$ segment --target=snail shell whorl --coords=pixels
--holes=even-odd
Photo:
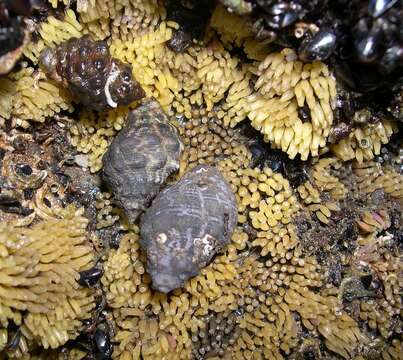
[[[236,199],[229,185],[217,168],[205,165],[199,165],[190,171],[177,183],[158,194],[150,207],[142,217],[141,226],[141,244],[147,255],[147,269],[152,279],[152,287],[162,292],[168,292],[183,285],[187,279],[198,274],[201,269],[209,263],[215,254],[223,250],[230,241],[237,219],[237,206]]]
[[[123,208],[131,223],[135,222],[140,213],[145,210],[166,180],[168,176],[179,169],[179,160],[183,146],[176,128],[170,123],[168,118],[157,101],[153,99],[146,101],[139,107],[129,114],[125,128],[115,137],[103,158],[104,170],[104,179],[114,193],[116,202]]]
[[[90,110],[103,111],[111,109],[121,105],[128,105],[134,101],[144,97],[145,93],[138,82],[132,77],[132,70],[130,66],[111,56],[106,42],[102,41],[93,41],[88,34],[81,38],[72,38],[60,44],[54,48],[49,48],[45,49],[41,56],[40,62],[48,77],[58,82],[63,86],[69,89],[73,96]]]

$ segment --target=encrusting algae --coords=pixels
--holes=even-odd
[[[107,346],[112,359],[274,359],[317,359],[399,360],[401,356],[401,311],[402,267],[399,240],[402,224],[399,214],[403,196],[400,152],[389,144],[399,127],[390,119],[355,125],[345,138],[329,144],[329,135],[336,122],[335,111],[338,93],[332,66],[320,61],[304,64],[292,48],[274,48],[266,40],[259,40],[243,17],[227,11],[220,3],[214,10],[202,40],[196,40],[183,52],[173,52],[166,44],[181,26],[170,20],[165,4],[155,0],[79,0],[48,0],[53,10],[36,25],[34,38],[25,48],[21,66],[0,80],[0,167],[21,160],[18,133],[36,140],[38,126],[58,123],[75,150],[51,162],[40,163],[41,170],[50,167],[63,185],[63,197],[49,186],[35,187],[34,182],[22,186],[0,178],[0,215],[9,204],[8,194],[17,194],[15,200],[34,214],[11,214],[14,220],[0,224],[0,358],[58,359],[65,355],[74,360],[97,355]],[[153,290],[151,277],[147,272],[147,254],[142,250],[139,223],[131,224],[97,175],[104,169],[102,160],[116,136],[127,124],[129,113],[139,107],[140,100],[100,113],[80,106],[67,91],[45,75],[38,65],[43,50],[86,35],[107,42],[111,56],[130,66],[146,97],[156,99],[177,129],[184,146],[177,172],[166,179],[169,187],[198,165],[215,166],[227,181],[237,201],[238,220],[229,245],[181,287],[167,294]],[[79,285],[80,272],[93,268],[97,260],[104,272],[94,289]],[[263,160],[257,160],[250,133],[263,138]],[[38,136],[41,150],[58,140]],[[107,323],[107,337],[100,340],[94,335]],[[23,176],[41,177],[40,171],[18,167],[29,173]],[[273,161],[273,148],[287,155]],[[81,186],[72,186],[71,179],[79,181]],[[6,133],[11,143],[2,141]]]

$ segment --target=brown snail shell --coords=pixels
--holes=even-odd
[[[44,69],[48,77],[58,82],[63,86],[69,89],[74,97],[88,108],[98,111],[103,111],[114,108],[120,105],[127,105],[134,101],[144,97],[145,93],[138,82],[132,77],[132,70],[130,66],[111,56],[106,42],[102,41],[93,41],[88,34],[80,38],[72,38],[62,43],[55,48],[49,48],[44,51],[41,56],[41,65]]]
[[[120,133],[115,137],[103,158],[103,177],[105,181],[113,191],[116,202],[124,209],[129,221],[133,224],[141,212],[147,208],[166,180],[168,176],[179,169],[179,160],[183,146],[176,128],[170,123],[168,118],[157,101],[153,99],[149,99],[136,109],[130,112],[126,125]]]
[[[199,165],[184,175],[182,179],[174,185],[160,192],[154,199],[150,208],[144,213],[141,223],[141,238],[140,243],[147,255],[147,270],[152,279],[152,287],[157,290],[166,293],[182,286],[186,280],[198,274],[201,268],[207,265],[215,254],[223,250],[230,241],[237,219],[237,206],[236,199],[229,185],[217,168],[206,165]]]

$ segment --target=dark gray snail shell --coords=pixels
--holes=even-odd
[[[128,115],[127,124],[119,134],[113,140],[103,158],[103,176],[104,180],[114,193],[116,203],[123,208],[128,218],[129,222],[134,223],[139,215],[147,208],[166,180],[168,176],[179,169],[179,160],[183,146],[176,128],[170,123],[168,118],[157,101],[153,99],[149,99]]]
[[[149,209],[144,213],[141,223],[141,238],[140,243],[147,255],[147,270],[152,279],[152,287],[157,290],[166,293],[182,286],[186,280],[198,274],[200,270],[208,264],[215,254],[223,250],[230,241],[237,219],[237,206],[236,199],[229,185],[217,168],[206,165],[199,165],[184,175],[182,179],[174,185],[164,190],[157,195]]]
[[[145,93],[138,82],[132,77],[132,70],[130,66],[111,56],[106,42],[102,41],[93,41],[88,34],[80,38],[72,38],[62,43],[53,49],[49,48],[44,51],[41,56],[41,65],[44,69],[48,77],[54,80],[70,90],[73,96],[84,105],[88,108],[98,111],[103,111],[115,108],[120,105],[127,105],[134,101],[144,97]]]

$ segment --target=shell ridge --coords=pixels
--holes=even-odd
[[[152,200],[158,193],[168,177],[174,170],[179,168],[179,163],[181,147],[170,145],[182,143],[178,133],[173,131],[171,127],[165,128],[171,130],[162,132],[162,126],[166,126],[168,119],[157,100],[152,99],[145,101],[137,108],[129,113],[124,129],[116,136],[104,157],[104,168],[105,180],[119,199],[130,221],[135,222],[140,213],[146,209]]]
[[[222,175],[217,169],[211,166],[203,165],[192,169],[187,173],[175,184],[165,189],[156,196],[151,205],[142,218],[141,225],[142,246],[150,255],[147,259],[147,269],[152,279],[152,287],[163,292],[167,292],[183,285],[186,280],[193,276],[197,275],[202,267],[206,266],[217,252],[221,252],[228,243],[235,225],[235,220],[237,212],[236,199]],[[161,237],[165,239],[165,234],[168,240],[160,242]]]

